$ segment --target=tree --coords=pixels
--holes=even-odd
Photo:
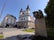
[[[49,1],[45,9],[46,10],[44,10],[47,15],[46,21],[48,22],[46,22],[48,27],[54,27],[54,0],[49,0]]]

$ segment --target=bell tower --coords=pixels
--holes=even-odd
[[[30,10],[29,5],[27,5],[26,12],[27,16],[28,15],[30,14]]]
[[[20,15],[22,15],[23,9],[21,7],[20,11]]]

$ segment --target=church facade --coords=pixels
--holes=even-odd
[[[26,9],[27,10],[23,10],[22,7],[19,14],[19,19],[17,23],[17,26],[23,28],[34,28],[35,26],[34,21],[35,19],[30,15],[30,11],[29,4]]]

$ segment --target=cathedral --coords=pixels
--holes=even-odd
[[[35,18],[30,15],[30,11],[29,4],[26,9],[27,10],[23,10],[22,7],[19,14],[19,19],[17,23],[17,26],[21,28],[34,28],[35,26],[34,22]]]

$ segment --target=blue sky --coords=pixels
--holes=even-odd
[[[31,11],[30,15],[33,16],[33,13],[31,12],[36,11],[40,9],[43,11],[44,14],[44,8],[46,7],[48,0],[0,0],[0,14],[4,3],[5,1],[6,3],[6,4],[2,14],[2,18],[1,16],[0,21],[2,21],[4,17],[8,14],[10,14],[16,17],[18,21],[19,13],[20,9],[23,8],[21,9],[25,10],[28,4],[30,7],[30,11]]]

